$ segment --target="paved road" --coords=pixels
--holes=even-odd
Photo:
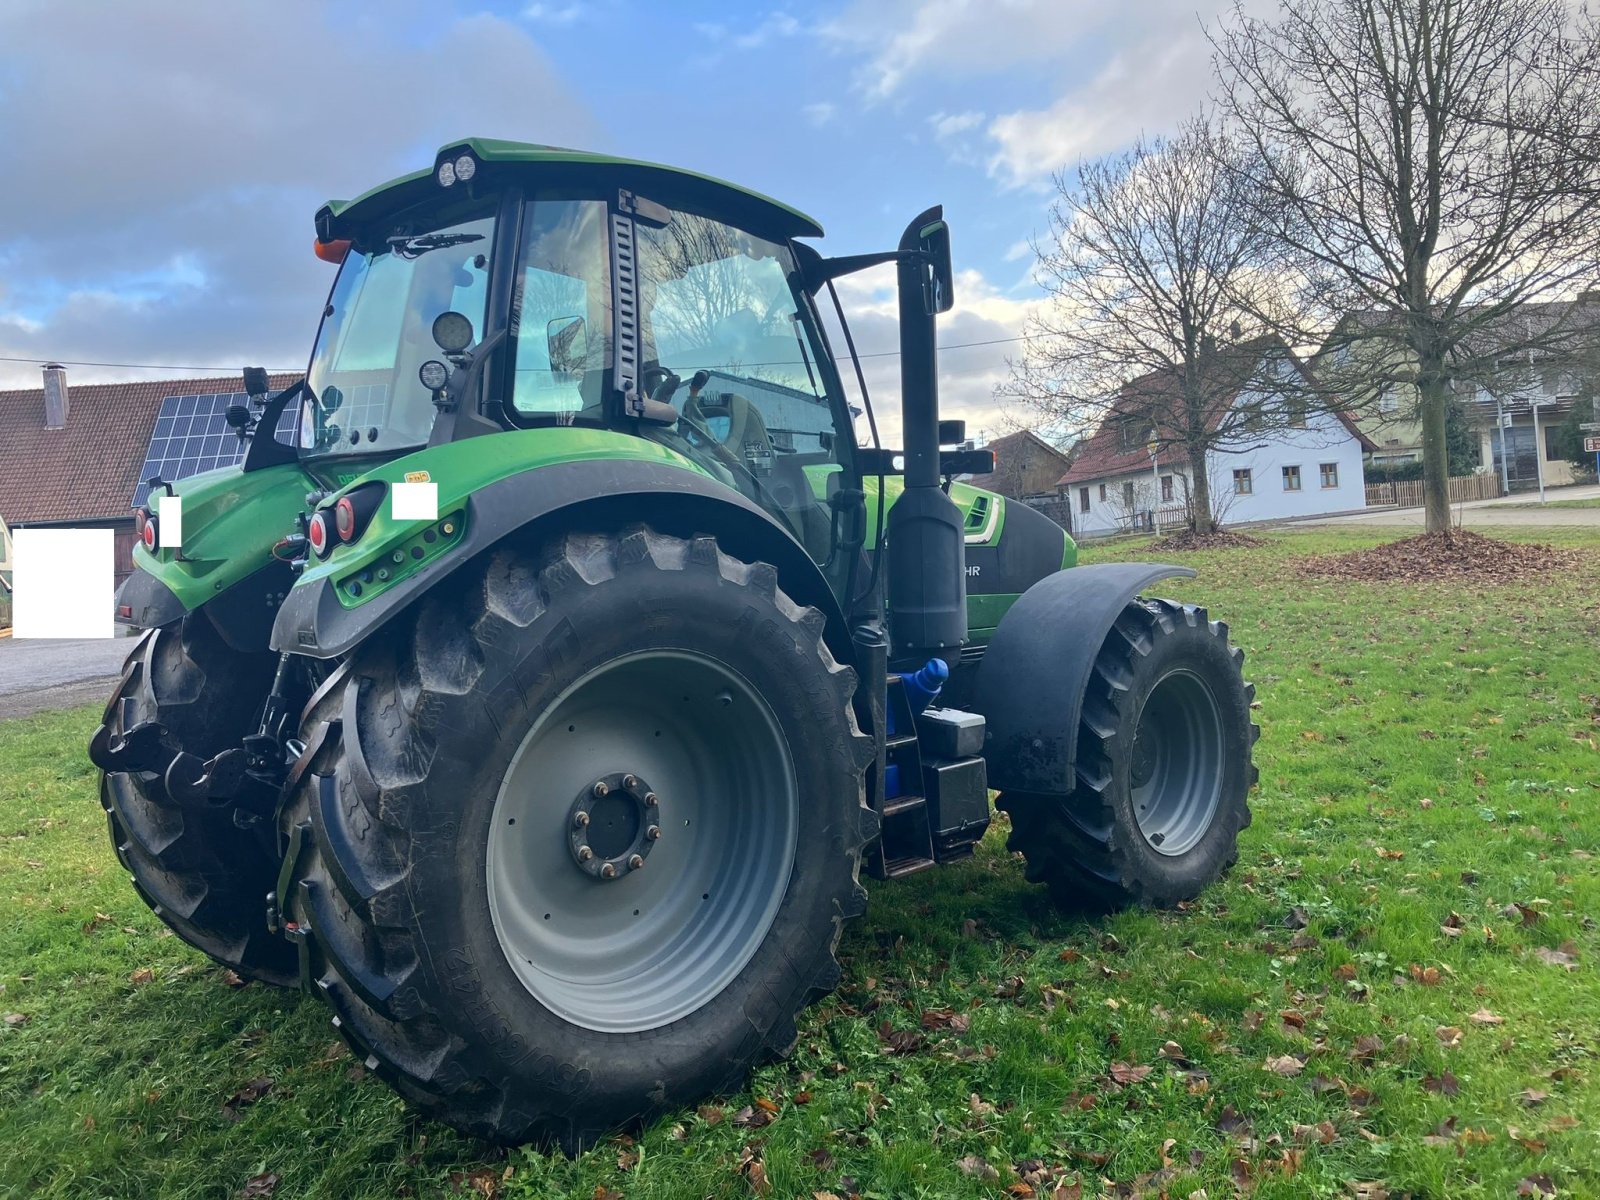
[[[1469,528],[1520,527],[1583,527],[1600,529],[1600,508],[1568,509],[1540,505],[1536,494],[1521,493],[1511,497],[1453,505],[1452,514],[1462,526]],[[1365,512],[1295,521],[1293,525],[1351,525],[1421,527],[1425,524],[1423,508],[1377,509]],[[1550,501],[1592,499],[1600,496],[1600,486],[1588,485],[1547,490]]]
[[[105,701],[134,640],[121,637],[109,639],[20,639],[9,637],[0,639],[0,721],[37,712]]]

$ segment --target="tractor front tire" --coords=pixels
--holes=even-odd
[[[1026,856],[1028,880],[1045,884],[1061,906],[1105,910],[1136,904],[1165,908],[1193,898],[1237,861],[1237,835],[1252,819],[1246,797],[1258,774],[1250,758],[1259,732],[1250,715],[1255,690],[1242,676],[1243,651],[1228,644],[1226,625],[1209,620],[1203,607],[1142,598],[1125,606],[1098,653],[1083,702],[1077,741],[1075,789],[1067,796],[1004,792],[995,801],[1012,819],[1008,849]]]
[[[859,858],[877,823],[863,791],[870,744],[852,716],[853,675],[825,647],[823,615],[789,600],[770,565],[734,560],[706,536],[687,541],[635,527],[623,534],[567,535],[546,546],[501,547],[478,569],[427,596],[400,628],[374,636],[311,704],[301,734],[309,747],[283,819],[293,878],[284,912],[310,977],[335,1011],[335,1024],[363,1060],[425,1114],[492,1141],[553,1141],[571,1154],[622,1127],[743,1084],[751,1065],[792,1048],[799,1009],[837,986],[835,948],[844,922],[864,911]]]
[[[161,775],[151,771],[114,771],[101,773],[100,793],[115,851],[145,902],[180,938],[246,978],[288,987],[296,982],[294,953],[266,927],[267,898],[279,870],[270,839],[236,825],[231,807],[180,806],[168,793]],[[253,729],[272,678],[274,655],[240,653],[226,645],[203,609],[172,624],[144,632],[129,655],[94,740],[101,743],[145,721],[158,721],[181,749],[204,760],[239,743]]]

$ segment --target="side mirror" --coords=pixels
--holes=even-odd
[[[586,321],[582,316],[569,316],[552,319],[547,324],[547,342],[549,363],[553,372],[569,375],[581,373],[587,359]]]
[[[920,249],[927,258],[931,272],[924,285],[924,300],[927,313],[933,315],[949,311],[954,304],[953,273],[949,225],[941,219],[920,230]]]

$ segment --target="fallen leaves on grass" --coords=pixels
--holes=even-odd
[[[970,1016],[965,1013],[958,1013],[951,1009],[931,1009],[923,1011],[920,1021],[923,1029],[931,1032],[947,1030],[958,1033],[966,1033],[970,1027]]]
[[[1508,542],[1459,529],[1419,535],[1359,551],[1303,557],[1291,562],[1304,575],[1318,578],[1360,582],[1465,582],[1495,586],[1521,580],[1532,574],[1574,570],[1586,564],[1583,554],[1542,544]]]
[[[1524,1177],[1518,1184],[1516,1195],[1520,1197],[1551,1196],[1556,1194],[1556,1187],[1550,1176],[1544,1173]]]
[[[1542,946],[1535,949],[1534,954],[1543,962],[1550,965],[1560,966],[1569,971],[1576,970],[1577,956],[1575,942],[1565,942],[1557,949]]]
[[[28,1023],[31,1019],[31,1014],[26,1014],[18,1012],[5,1014],[3,1019],[6,1026],[12,1028],[20,1027]]]
[[[227,1120],[236,1122],[239,1118],[239,1110],[257,1102],[271,1090],[275,1081],[268,1077],[261,1077],[249,1081],[237,1090],[222,1106],[222,1115]]]
[[[1481,1008],[1470,1015],[1469,1019],[1475,1024],[1486,1026],[1497,1026],[1504,1023],[1505,1018],[1494,1013],[1486,1008]]]
[[[253,1176],[248,1180],[238,1194],[239,1200],[263,1200],[273,1195],[280,1180],[279,1174],[268,1172]]]
[[[1424,1075],[1422,1085],[1425,1090],[1438,1094],[1453,1097],[1459,1094],[1459,1082],[1450,1070],[1446,1070],[1437,1075],[1430,1072]]]
[[[1264,1069],[1272,1073],[1286,1077],[1291,1077],[1297,1075],[1304,1069],[1305,1063],[1303,1059],[1293,1055],[1284,1055],[1268,1058],[1264,1064]]]
[[[1248,534],[1230,530],[1216,530],[1210,533],[1198,533],[1193,530],[1184,531],[1161,539],[1152,544],[1151,549],[1160,552],[1182,552],[1259,547],[1267,544],[1264,540]]]
[[[1110,1067],[1109,1076],[1115,1082],[1122,1085],[1128,1085],[1142,1082],[1151,1074],[1153,1067],[1146,1065],[1133,1065],[1123,1062],[1113,1062]]]
[[[1452,1047],[1459,1046],[1464,1035],[1463,1031],[1460,1027],[1440,1025],[1435,1030],[1437,1040],[1445,1047]]]
[[[139,986],[153,982],[155,977],[153,969],[148,967],[144,967],[136,970],[129,977],[129,982],[136,986]]]
[[[980,1157],[973,1155],[967,1155],[957,1160],[955,1166],[966,1176],[980,1179],[986,1182],[997,1182],[1000,1177],[997,1169]]]

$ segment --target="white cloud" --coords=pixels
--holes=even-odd
[[[76,5],[0,3],[0,116],[9,161],[30,167],[10,173],[0,195],[0,257],[9,288],[0,313],[0,356],[233,366],[253,361],[276,367],[305,362],[331,269],[311,256],[311,215],[328,196],[348,196],[429,162],[433,147],[468,133],[593,146],[602,142],[599,129],[523,26],[488,14],[450,20],[406,4],[354,19],[329,0],[288,0],[272,5],[215,5],[154,0],[140,5],[101,5],[90,22]],[[36,367],[0,363],[0,381],[37,384]],[[427,40],[409,37],[403,19],[413,14],[430,21]]]
[[[1022,344],[1014,340],[1022,333],[1026,318],[1042,301],[1014,298],[997,289],[977,270],[957,272],[954,309],[938,318],[938,341],[944,348],[939,357],[940,410],[942,418],[966,420],[970,437],[986,430],[991,437],[1006,430],[1006,406],[994,399],[994,387],[1009,378],[1008,358],[1019,357]],[[901,438],[897,299],[894,267],[887,265],[839,279],[837,287],[862,361],[884,445],[898,448]],[[847,362],[839,364],[850,394],[856,393],[853,373]],[[845,353],[843,339],[831,334],[835,352]],[[865,440],[866,422],[861,422],[861,435]]]
[[[822,101],[808,104],[803,107],[802,111],[807,120],[812,126],[820,128],[830,123],[838,114],[838,106],[831,102]]]
[[[954,162],[981,166],[1009,187],[1044,187],[1052,174],[1080,159],[1124,147],[1142,132],[1165,133],[1203,105],[1211,86],[1210,47],[1203,31],[1232,6],[1225,0],[1144,0],[1119,6],[1085,0],[858,0],[819,32],[837,50],[863,58],[855,85],[870,100],[884,101],[913,91],[925,80],[946,97],[958,81],[1003,75],[1017,79],[1048,72],[1072,81],[1043,106],[998,114],[988,123],[979,149],[971,111],[933,117],[936,136],[949,144]],[[1248,14],[1275,8],[1275,0],[1243,0]]]
[[[583,19],[590,13],[582,3],[552,4],[535,2],[527,5],[522,12],[523,18],[531,22],[555,26],[569,26]]]
[[[937,113],[928,119],[937,139],[945,140],[955,137],[972,130],[983,124],[985,117],[983,113],[978,111],[970,111],[956,114]]]

